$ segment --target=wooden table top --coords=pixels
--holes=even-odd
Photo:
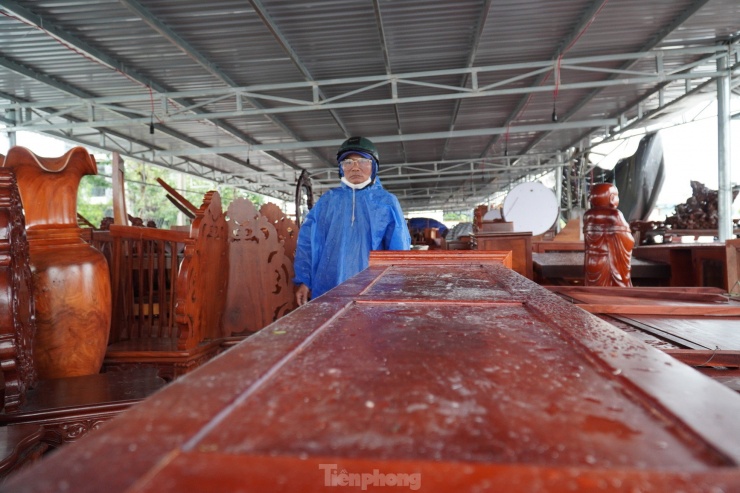
[[[740,396],[569,303],[503,266],[480,263],[402,265],[402,260],[372,266],[331,291],[300,308],[174,383],[93,433],[11,478],[1,489],[16,492],[73,491],[77,492],[274,491],[361,491],[395,484],[394,491],[680,491],[740,491]]]
[[[584,262],[585,252],[569,251],[567,252],[555,252],[533,253],[533,269],[540,276],[546,278],[584,278]],[[631,260],[631,278],[669,278],[671,273],[669,264],[663,262],[640,259],[633,256]]]

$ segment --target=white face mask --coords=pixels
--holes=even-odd
[[[345,178],[347,177],[342,176],[341,178],[341,182],[345,184],[351,188],[355,190],[358,190],[363,188],[367,186],[371,181],[371,177],[366,180],[358,184],[354,184]]]

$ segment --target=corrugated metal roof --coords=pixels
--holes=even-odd
[[[214,0],[80,0],[0,1],[0,102],[8,125],[62,136],[93,148],[120,152],[125,156],[187,172],[289,200],[298,173],[305,168],[314,176],[316,190],[336,184],[334,149],[349,135],[364,135],[379,143],[385,187],[398,195],[405,210],[436,208],[469,209],[496,191],[533,176],[571,156],[572,150],[626,129],[643,127],[699,98],[713,97],[717,49],[737,74],[740,3],[735,0],[376,0],[370,1]]]

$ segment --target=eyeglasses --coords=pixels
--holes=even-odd
[[[341,166],[346,169],[351,169],[355,163],[362,168],[369,168],[372,164],[372,159],[360,158],[358,159],[345,159],[340,162]]]

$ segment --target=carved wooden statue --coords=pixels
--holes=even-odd
[[[585,284],[593,286],[611,286],[628,287],[632,286],[630,273],[631,265],[631,253],[635,242],[631,233],[630,228],[623,215],[617,208],[619,204],[618,191],[614,185],[609,183],[600,183],[592,186],[590,197],[590,208],[583,217],[584,226],[585,256]]]

